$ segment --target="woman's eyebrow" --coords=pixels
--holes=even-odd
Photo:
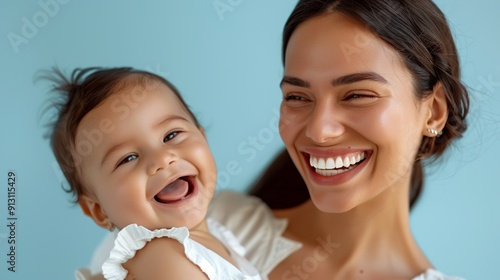
[[[362,72],[358,73],[350,74],[336,78],[331,81],[331,85],[334,86],[347,85],[366,80],[373,81],[384,84],[388,84],[388,81],[380,75],[371,71],[366,72]],[[280,83],[280,87],[282,87],[286,84],[299,87],[310,88],[310,84],[309,82],[296,77],[288,76],[284,76]]]
[[[380,75],[374,72],[368,71],[370,72],[364,72],[351,74],[340,77],[335,79],[331,81],[332,86],[346,85],[351,84],[358,82],[367,80],[372,81],[378,82],[384,84],[388,84],[388,81]]]
[[[294,77],[290,76],[284,76],[281,81],[280,84],[280,88],[284,86],[286,84],[294,86],[302,87],[306,88],[310,88],[310,83],[306,81],[299,78]]]

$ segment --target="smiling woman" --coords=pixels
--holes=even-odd
[[[335,275],[340,278],[358,278],[360,270],[374,278],[411,278],[432,267],[418,247],[410,233],[408,218],[410,183],[413,169],[424,157],[440,155],[452,139],[461,135],[466,126],[464,120],[468,110],[468,94],[459,79],[460,72],[456,49],[444,16],[432,2],[427,0],[406,2],[386,1],[306,1],[299,2],[285,26],[283,52],[285,71],[282,84],[283,98],[281,113],[280,132],[290,155],[308,188],[311,200],[295,208],[275,212],[276,216],[289,219],[291,223],[283,235],[306,242],[318,235],[328,235],[335,231],[336,240],[343,240],[344,249],[339,249],[333,263],[316,271],[316,276]],[[271,276],[286,272],[286,263],[291,264],[307,256],[310,247],[306,244],[277,267]],[[379,250],[390,254],[390,258],[374,258]],[[355,233],[345,226],[347,221],[356,228]],[[303,232],[304,223],[316,230]],[[335,262],[343,260],[353,265],[340,265]]]
[[[265,278],[275,279],[458,279],[445,276],[436,270],[415,241],[409,226],[410,197],[412,185],[419,187],[422,183],[422,159],[439,157],[454,139],[460,137],[466,128],[465,118],[469,107],[468,93],[461,81],[457,51],[445,17],[431,0],[389,1],[300,0],[286,23],[283,36],[283,51],[284,73],[280,84],[283,98],[281,105],[279,130],[286,148],[308,190],[310,198],[298,204],[271,211],[259,202],[229,194],[224,198],[238,201],[235,205],[223,206],[223,199],[218,199],[211,215],[230,227],[249,247],[249,259],[257,264]],[[256,220],[276,224],[270,232],[259,232],[248,237],[248,228],[254,228],[220,212],[228,207],[228,213],[246,221]],[[270,188],[267,192],[272,192],[275,186],[260,182]],[[267,255],[262,255],[261,246],[266,248]]]
[[[281,134],[291,156],[306,182],[311,181],[308,186],[312,200],[319,209],[328,212],[342,212],[347,211],[373,198],[388,188],[405,189],[409,181],[414,160],[423,135],[427,137],[434,137],[427,132],[427,127],[442,131],[448,114],[445,92],[437,82],[432,89],[415,89],[412,75],[392,47],[378,38],[355,20],[340,13],[328,13],[311,19],[298,26],[291,37],[286,50],[284,78],[282,84],[283,97],[280,128]],[[344,167],[311,166],[310,161],[314,159],[319,163],[340,160],[338,165],[343,165],[342,159],[359,155],[366,159],[344,173]],[[363,50],[347,57],[342,50],[342,43],[357,44],[354,30],[364,38]],[[414,95],[414,91],[429,95],[422,102]],[[356,175],[360,172],[367,175],[364,182]],[[323,176],[327,173],[337,176]]]

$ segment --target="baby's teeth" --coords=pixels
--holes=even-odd
[[[356,158],[355,162],[359,162],[361,159],[360,154],[358,154],[357,156],[356,154]]]
[[[346,157],[343,162],[343,167],[347,168],[348,167],[349,167],[351,163],[350,162],[349,157]]]
[[[361,157],[361,160],[365,159],[365,153],[364,152],[362,153],[360,159]]]
[[[356,156],[351,156],[350,159],[350,164],[354,164],[357,163],[355,157]]]
[[[318,161],[318,163],[317,168],[321,169],[325,169],[326,166],[325,161],[323,158],[320,158]]]
[[[327,169],[331,169],[335,168],[336,164],[335,166],[335,162],[333,158],[328,158],[326,162],[326,167]]]
[[[310,165],[314,167],[316,167],[316,161],[315,163],[316,159],[311,156],[310,159]]]

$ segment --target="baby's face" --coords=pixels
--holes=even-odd
[[[92,218],[97,224],[103,226],[109,221],[119,228],[135,222],[150,229],[185,226],[191,228],[199,224],[204,218],[216,184],[216,166],[204,134],[196,125],[177,97],[167,86],[156,82],[145,87],[139,86],[130,86],[112,95],[83,118],[77,130],[75,156],[81,158],[80,175],[87,195],[79,204],[86,203]]]

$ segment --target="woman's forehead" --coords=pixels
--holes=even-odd
[[[285,59],[285,75],[298,76],[310,75],[315,77],[322,76],[334,78],[350,74],[370,71],[384,75],[393,75],[404,71],[403,63],[398,53],[390,46],[357,21],[339,13],[331,13],[312,18],[299,25],[292,35],[288,44]]]

